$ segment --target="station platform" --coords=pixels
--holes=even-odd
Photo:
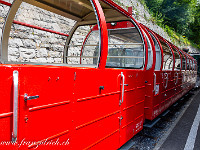
[[[198,91],[194,97],[190,104],[187,108],[174,127],[165,139],[157,144],[154,150],[200,150],[200,90],[198,90]]]

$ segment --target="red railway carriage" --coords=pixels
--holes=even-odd
[[[151,88],[148,97],[145,101],[145,119],[152,120],[154,119],[164,111],[186,93],[191,89],[193,88],[196,81],[196,70],[194,67],[188,68],[186,68],[186,64],[190,61],[192,67],[193,63],[196,65],[196,61],[195,61],[187,54],[171,43],[162,37],[141,24],[140,25],[147,29],[151,36],[154,42],[156,59],[154,60],[155,66],[156,67],[152,70],[154,71],[149,74],[154,74],[154,79],[150,77],[152,81],[154,86],[149,85]],[[188,81],[184,78],[187,78],[191,80],[188,80]],[[192,77],[191,74],[195,74]],[[156,93],[152,93],[153,90]],[[190,57],[190,59],[187,58]]]
[[[153,120],[193,87],[196,79],[196,62],[193,58],[165,39],[143,25],[134,20],[130,14],[110,0],[23,0],[25,2],[69,18],[76,22],[69,34],[65,34],[13,20],[22,0],[15,0],[12,5],[1,0],[0,3],[11,6],[10,11],[6,20],[2,36],[1,48],[0,83],[0,92],[1,96],[0,105],[0,148],[3,149],[54,149],[106,149],[117,149],[139,132],[143,127],[144,120]],[[8,62],[8,41],[12,23],[45,31],[64,36],[68,36],[64,50],[63,60],[63,64],[38,64],[22,62]]]

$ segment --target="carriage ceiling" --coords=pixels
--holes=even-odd
[[[93,8],[89,0],[23,0],[23,1],[31,4],[44,9],[58,14],[69,18],[78,21],[87,21],[96,20],[96,17],[94,13]],[[119,12],[115,10],[111,7],[102,1],[100,1],[102,7],[107,21],[123,20],[126,19],[127,21],[127,17],[126,17]]]

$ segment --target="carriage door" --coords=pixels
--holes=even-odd
[[[19,105],[14,105],[14,102],[17,102],[18,100],[14,93],[17,93],[18,87],[18,71],[14,71],[14,69],[8,65],[9,66],[4,65],[0,67],[0,73],[1,71],[0,78],[0,93],[1,97],[0,106],[0,121],[1,125],[0,130],[0,149],[7,149],[12,150],[17,149],[17,145],[12,144],[12,142],[15,142],[17,137],[16,130],[17,125],[16,122],[17,118],[16,117],[17,111],[16,113],[17,107]],[[15,110],[15,114],[14,112]]]
[[[118,79],[120,90],[119,102],[120,112],[119,119],[120,141],[120,145],[124,144],[124,143],[130,139],[138,132],[142,129],[144,113],[144,98],[145,100],[144,93],[145,85],[143,74],[144,76],[144,72],[142,69],[144,65],[144,45],[137,28],[129,21],[118,21],[120,22],[107,23],[108,33],[108,53],[106,67],[109,68],[117,68],[112,71],[118,71]]]
[[[175,69],[174,74],[174,89],[173,93],[174,91],[173,95],[177,95],[174,97],[177,97],[173,99],[173,103],[175,100],[176,98],[177,100],[178,94],[179,93],[181,92],[181,86],[180,88],[181,81],[180,83],[179,78],[181,73],[180,70],[182,65],[181,62],[181,53],[178,53],[178,50],[173,47],[172,46],[174,53],[175,58],[175,62],[174,71]]]
[[[120,137],[120,146],[129,140],[142,129],[143,125],[144,109],[145,87],[144,82],[144,72],[142,71],[138,72],[134,71],[130,72],[126,71],[128,72],[121,72],[120,79],[121,77],[120,88],[120,92],[121,92],[119,101],[120,109],[119,123]]]
[[[20,85],[19,108],[20,115],[19,116],[19,137],[18,141],[25,143],[19,147],[22,149],[27,148],[32,149],[41,149],[48,148],[54,149],[69,148],[71,139],[69,135],[71,134],[73,111],[72,113],[74,82],[74,73],[73,69],[60,67],[51,66],[47,67],[42,67],[33,66],[29,67],[23,67],[19,73],[20,80],[19,81]],[[45,144],[49,142],[54,142],[61,143],[66,143],[64,144]],[[32,141],[29,144],[28,141]]]
[[[162,73],[161,68],[162,58],[160,44],[159,46],[158,40],[153,33],[149,32],[153,40],[155,48],[156,55],[156,59],[154,72],[153,75],[154,75],[153,78],[153,100],[154,98],[153,103],[153,118],[154,118],[159,115],[161,107],[160,108],[161,102],[161,95],[162,84],[160,83],[164,82],[162,80]],[[167,83],[165,80],[165,84]]]
[[[174,83],[171,81],[174,81],[173,78],[174,77],[172,73],[173,65],[173,55],[171,49],[167,43],[167,42],[162,39],[159,39],[160,42],[163,50],[163,66],[162,71],[163,69],[162,78],[162,83],[163,81],[162,90],[161,107],[160,112],[164,111],[166,107],[168,107],[169,104],[170,106],[170,98],[173,94],[170,90],[172,87],[173,89]]]

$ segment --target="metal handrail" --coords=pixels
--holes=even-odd
[[[25,23],[14,20],[13,23],[16,24],[28,27],[40,30],[52,33],[64,36],[68,36],[67,37],[70,35],[63,33],[52,30],[40,27],[33,25],[32,25]]]
[[[164,81],[166,78],[166,82],[164,86],[166,89],[168,85],[168,73],[164,73]]]
[[[19,83],[18,75],[18,71],[14,70],[16,71],[13,71],[13,128],[12,137],[12,141],[15,142],[17,141],[18,125],[18,98],[19,96],[18,91],[19,85],[18,81]]]
[[[156,90],[156,74],[154,72],[154,93]]]
[[[145,45],[142,43],[119,43],[109,44],[108,42],[108,45]],[[92,44],[88,45],[84,44],[86,45],[81,44],[79,45],[67,45],[67,47],[71,47],[84,46],[98,46],[98,44]]]
[[[140,57],[130,56],[107,56],[107,58],[134,58],[141,59],[142,58],[142,59],[145,57]],[[64,57],[69,57],[70,58],[75,57],[80,58],[78,57],[85,58],[97,58],[100,56],[66,56]]]
[[[122,90],[121,99],[120,103],[123,103],[124,97],[124,89],[125,81],[125,77],[123,73],[124,72],[121,72],[122,84]]]
[[[179,74],[176,72],[174,76],[175,76],[176,79],[175,84],[175,86],[178,82],[178,78]]]
[[[8,6],[11,6],[12,4],[8,2],[1,0],[0,1],[0,3]]]

